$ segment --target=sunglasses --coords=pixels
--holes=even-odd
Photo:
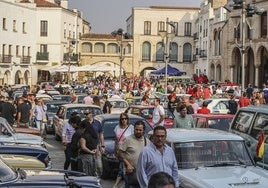
[[[84,115],[88,115],[92,113],[90,113],[84,113]]]
[[[127,120],[127,118],[121,118],[121,120]]]

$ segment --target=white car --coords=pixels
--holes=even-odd
[[[268,186],[268,171],[257,166],[255,164],[246,145],[245,139],[235,134],[229,132],[213,129],[207,129],[203,128],[195,129],[189,129],[173,128],[171,129],[167,129],[167,144],[173,148],[179,168],[179,180],[181,188],[223,188],[232,187],[263,188]],[[153,134],[151,130],[149,134]]]
[[[30,134],[21,133],[17,133],[9,124],[5,118],[0,117],[0,144],[1,142],[6,143],[14,143],[33,144],[38,145],[45,146],[43,140],[44,139],[39,136]]]
[[[122,99],[117,95],[113,95],[113,96],[108,99],[108,100],[112,105],[111,113],[114,114],[118,114],[118,113],[120,114],[124,112],[125,112],[125,111],[129,106],[128,102],[126,100]]]
[[[208,109],[210,109],[211,113],[220,113],[225,114],[229,113],[230,109],[229,111],[229,100],[231,99],[225,98],[208,98],[210,99],[206,99],[202,101],[198,102],[199,108],[201,108],[204,101],[207,101],[208,103]]]

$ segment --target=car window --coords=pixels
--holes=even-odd
[[[17,174],[10,168],[4,163],[0,160],[0,186],[2,182],[3,183],[8,182],[15,180],[17,178]]]
[[[234,130],[245,133],[247,133],[249,129],[254,116],[254,112],[246,112],[240,111],[242,112],[237,112],[240,114],[237,114],[233,124],[231,128]]]
[[[132,108],[131,107],[130,114],[139,115],[140,115],[140,109]]]
[[[232,118],[218,118],[216,119],[212,119],[208,120],[208,128],[212,128],[221,130],[228,131],[232,120]]]
[[[87,110],[89,107],[84,106],[86,107],[79,107],[67,108],[66,115],[65,114],[65,119],[69,119],[72,113],[77,112],[79,114],[81,118],[84,118],[84,112],[86,108]],[[96,108],[92,108],[91,106],[90,110],[91,108],[93,112],[93,116],[98,115],[102,113],[101,110],[102,109]]]
[[[223,110],[224,108],[224,110],[229,108],[228,107],[228,106],[226,102],[224,101],[222,101],[218,103],[215,107],[218,109],[219,109]]]
[[[266,114],[259,113],[256,118],[253,125],[250,135],[254,138],[258,140],[259,137],[262,131],[264,134],[264,138],[268,138],[268,115]],[[265,139],[265,142],[268,143],[267,139]]]
[[[243,141],[236,141],[215,140],[211,141],[202,141],[182,143],[174,143],[174,150],[177,162],[178,162],[178,168],[184,169],[195,168],[202,166],[207,166],[222,163],[240,164],[240,161],[243,161],[247,165],[252,165],[252,162],[250,158],[244,143]]]
[[[50,103],[46,104],[47,108],[47,112],[49,112],[56,113],[58,110],[60,106],[61,105],[63,104],[48,104]]]

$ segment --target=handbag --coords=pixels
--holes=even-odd
[[[139,183],[137,179],[136,172],[136,171],[131,172],[133,173],[127,173],[128,179],[128,184],[131,185],[139,185]]]
[[[45,123],[47,122],[47,117],[45,115],[42,119],[42,122]]]

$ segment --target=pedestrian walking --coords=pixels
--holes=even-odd
[[[2,103],[2,105],[0,107],[1,117],[5,118],[11,126],[13,126],[15,121],[16,111],[16,109],[14,105],[13,98],[9,97],[8,97],[7,101]]]
[[[144,147],[150,143],[149,139],[147,139],[144,135],[146,127],[143,121],[136,121],[134,125],[134,134],[131,135],[126,138],[122,143],[119,148],[118,156],[123,162],[124,164],[123,173],[124,171],[125,188],[140,188],[137,178],[136,173],[138,158],[140,153]]]
[[[110,114],[111,112],[112,106],[113,105],[109,102],[108,97],[107,95],[104,95],[103,98],[104,103],[103,108],[103,113],[106,114]]]
[[[143,149],[139,156],[137,166],[137,177],[140,187],[143,188],[148,187],[148,182],[152,175],[158,172],[162,171],[167,173],[173,177],[175,181],[176,187],[179,187],[179,183],[178,168],[176,158],[174,152],[172,148],[166,144],[166,140],[167,132],[165,127],[161,126],[156,126],[153,131],[153,138],[152,143],[150,143],[145,147]]]
[[[160,100],[159,98],[155,98],[154,101],[154,106],[155,106],[153,111],[152,118],[153,126],[159,126],[157,125],[164,126],[165,115],[165,111],[162,105],[160,105]]]
[[[198,109],[197,112],[199,114],[207,114],[211,113],[210,109],[208,109],[208,102],[207,101],[203,101],[203,103],[201,109]]]
[[[18,100],[17,113],[17,127],[24,127],[28,128],[30,124],[30,121],[32,117],[32,110],[31,103],[24,98],[25,97],[20,97]],[[28,96],[24,96],[26,97]]]
[[[47,107],[44,103],[43,99],[41,98],[40,97],[37,101],[37,103],[33,109],[33,115],[34,119],[33,117],[36,126],[39,131],[40,129],[40,134],[43,138],[44,137],[46,136],[45,129],[45,124],[47,121],[47,117],[46,110],[47,112]]]
[[[177,108],[177,112],[180,114],[178,116],[174,118],[173,124],[173,128],[193,128],[194,126],[194,121],[192,115],[188,114],[187,113],[187,109],[186,105],[183,104],[181,105]]]

